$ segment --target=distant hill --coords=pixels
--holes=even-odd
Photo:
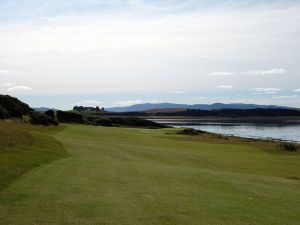
[[[44,107],[40,107],[38,108],[34,108],[33,107],[34,111],[39,112],[45,112],[49,110],[58,111],[57,109]]]
[[[254,109],[258,108],[265,109],[291,109],[288,107],[272,105],[267,105],[245,104],[240,103],[228,104],[219,103],[209,104],[198,104],[190,105],[186,104],[164,103],[146,103],[144,104],[138,104],[126,107],[120,107],[106,108],[107,111],[112,112],[127,112],[142,111],[156,109],[167,109],[174,108],[179,109],[177,108],[191,109],[208,110],[229,109]]]
[[[167,116],[172,117],[170,116],[189,117],[211,117],[234,118],[239,118],[262,117],[267,117],[271,118],[278,117],[299,117],[300,115],[300,111],[295,109],[272,108],[258,108],[254,109],[223,109],[209,110],[189,109],[185,111],[173,112],[162,112],[156,113],[156,115],[163,116]]]

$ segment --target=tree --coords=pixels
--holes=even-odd
[[[5,119],[9,118],[9,111],[8,113],[7,109],[0,105],[0,119]]]

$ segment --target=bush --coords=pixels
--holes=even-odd
[[[113,124],[110,118],[99,118],[101,119],[97,119],[96,122],[97,125],[111,127],[113,126]]]
[[[32,111],[28,105],[22,102],[16,98],[12,97],[8,95],[0,95],[0,105],[2,105],[8,112],[10,116],[15,117],[22,117],[22,115],[28,115],[30,111]]]
[[[59,123],[52,118],[45,114],[37,112],[30,112],[30,120],[31,124],[36,125],[45,125],[43,126],[53,125],[57,126]]]
[[[0,105],[0,119],[5,119],[9,118],[9,111],[8,113],[7,109]]]
[[[84,117],[80,114],[72,112],[62,111],[58,110],[60,111],[57,111],[57,119],[59,122],[74,123],[84,123],[83,118]]]
[[[204,133],[205,133],[205,131],[197,130],[196,130],[192,128],[186,128],[182,130],[181,129],[178,133],[177,131],[177,134],[186,135],[198,135]]]
[[[292,143],[281,143],[279,146],[280,149],[283,150],[293,152],[297,151],[298,147],[296,144]]]
[[[102,126],[106,126],[111,127],[113,126],[118,127],[122,126],[127,127],[134,127],[151,128],[155,129],[156,128],[166,128],[166,126],[155,122],[143,119],[132,117],[105,117],[99,118],[95,117],[93,120],[93,118],[89,118],[88,117],[89,121],[93,121],[96,124]]]
[[[55,120],[55,112],[52,110],[47,110],[45,113],[45,114]]]

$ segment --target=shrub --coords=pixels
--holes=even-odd
[[[96,120],[96,124],[102,126],[106,126],[110,127],[114,125],[113,124],[110,118],[101,118]]]
[[[202,133],[206,133],[204,132],[206,131],[196,130],[192,128],[186,128],[182,130],[181,129],[178,133],[177,131],[177,134],[186,135],[198,135]]]
[[[84,117],[80,114],[72,112],[62,111],[58,110],[60,111],[57,111],[57,119],[59,122],[74,123],[84,123],[83,118]]]
[[[32,111],[28,105],[22,102],[16,98],[12,97],[8,95],[0,95],[0,105],[2,105],[8,112],[10,116],[15,117],[22,117],[22,115],[28,115],[30,111]]]
[[[287,143],[287,142],[285,143],[281,143],[279,146],[280,149],[283,150],[293,152],[297,151],[298,147],[296,144],[292,143]]]
[[[57,126],[58,124],[59,123],[52,118],[45,114],[37,112],[30,112],[30,120],[31,124],[36,125],[45,125],[43,126],[53,125]]]
[[[147,120],[134,117],[101,117],[103,118],[98,118],[94,119],[94,122],[98,125],[111,127],[112,126],[116,126],[121,127],[119,126],[130,127],[134,127],[151,128],[155,129],[156,128],[166,128],[166,126],[152,121]],[[93,118],[89,118],[90,122],[92,119]]]
[[[0,119],[5,119],[9,118],[9,111],[8,113],[7,109],[0,105]]]
[[[55,120],[55,112],[52,110],[47,110],[45,113],[45,114]]]

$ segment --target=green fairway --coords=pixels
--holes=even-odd
[[[255,225],[300,225],[300,180],[290,179],[286,177],[300,177],[300,154],[279,152],[266,145],[264,148],[257,144],[242,143],[238,142],[179,135],[172,129],[149,130],[145,129],[113,128],[79,125],[67,125],[63,128],[34,128],[27,134],[21,132],[19,136],[30,135],[23,139],[31,142],[7,144],[7,149],[0,151],[3,172],[6,163],[11,163],[11,169],[15,167],[13,160],[25,165],[28,161],[16,160],[16,154],[26,154],[21,150],[28,151],[34,149],[41,154],[40,158],[35,158],[35,163],[41,165],[31,165],[21,173],[5,177],[0,175],[0,183],[5,184],[0,192],[0,225],[152,225]],[[15,152],[8,152],[15,148]]]

